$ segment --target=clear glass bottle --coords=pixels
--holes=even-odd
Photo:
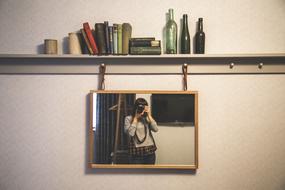
[[[190,36],[188,28],[188,18],[187,14],[183,14],[182,33],[181,32],[180,50],[181,54],[190,54]]]
[[[198,23],[198,30],[195,36],[195,53],[198,54],[204,54],[205,52],[205,33],[203,31],[203,18],[199,18]]]
[[[175,21],[174,20],[174,16],[173,9],[169,9],[169,19],[167,23],[166,24],[166,53],[169,54],[176,54],[177,52],[177,25]]]

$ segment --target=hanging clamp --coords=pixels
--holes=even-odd
[[[187,78],[188,70],[188,66],[185,62],[182,67],[183,77],[183,87],[184,91],[187,91]]]
[[[106,67],[104,63],[103,62],[100,66],[99,71],[99,90],[105,90],[105,77]]]

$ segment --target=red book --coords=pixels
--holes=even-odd
[[[83,22],[83,27],[89,41],[93,52],[94,54],[98,54],[98,50],[94,37],[93,38],[92,32],[91,30],[88,22],[84,23]]]

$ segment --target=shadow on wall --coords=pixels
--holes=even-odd
[[[37,54],[44,54],[45,53],[44,48],[44,44],[41,44],[37,46]]]
[[[65,54],[69,54],[69,43],[68,45],[69,41],[68,42],[69,38],[67,36],[63,38],[62,45],[62,53]]]
[[[85,155],[84,153],[85,158],[84,167],[83,165],[85,175],[100,174],[139,174],[143,175],[144,174],[172,174],[170,173],[187,174],[194,175],[196,174],[196,170],[187,170],[167,169],[116,169],[106,168],[104,169],[100,168],[95,169],[89,167],[89,137],[90,117],[90,107],[91,109],[90,100],[90,94],[86,94],[86,114],[85,143]]]

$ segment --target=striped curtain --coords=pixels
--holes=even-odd
[[[98,93],[96,99],[96,109],[96,117],[96,124],[96,128],[94,131],[94,147],[95,149],[94,154],[94,159],[95,163],[100,164],[109,164],[118,162],[113,158],[116,158],[117,153],[122,151],[127,150],[128,142],[128,138],[124,131],[124,119],[126,116],[131,114],[131,110],[135,100],[135,94],[116,94],[102,93]],[[118,130],[118,137],[116,140],[116,132]],[[114,151],[115,147],[117,147],[117,152]],[[118,115],[118,110],[121,112]],[[117,116],[120,118],[117,121]]]

